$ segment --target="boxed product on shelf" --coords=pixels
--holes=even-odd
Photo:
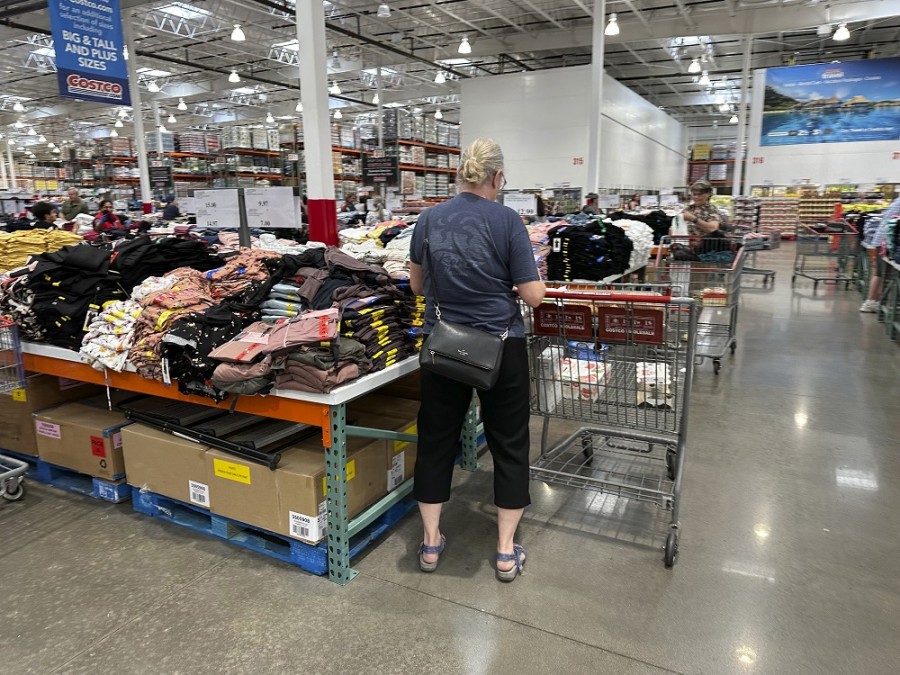
[[[95,385],[42,374],[32,374],[27,377],[22,387],[8,394],[0,394],[0,452],[4,449],[31,456],[37,456],[38,452],[35,429],[34,413],[63,403],[88,397],[100,392],[101,388]]]
[[[270,151],[276,151],[280,149],[280,138],[278,129],[267,129],[267,146]]]
[[[252,149],[261,150],[269,150],[268,137],[268,131],[264,128],[253,128],[251,131],[251,145]]]
[[[376,392],[360,398],[350,404],[347,411],[348,423],[359,426],[383,429],[402,433],[417,434],[417,417],[420,405],[420,401],[389,396]],[[391,440],[377,441],[383,444],[384,450],[387,490],[391,491],[407,480],[413,477],[418,444],[409,441]]]
[[[412,146],[411,151],[412,160],[411,163],[417,166],[426,166],[426,157],[425,148],[420,146]]]
[[[123,427],[122,432],[122,448],[127,482],[132,486],[204,508],[210,509],[211,496],[209,488],[209,468],[205,456],[209,447],[138,423]]]
[[[129,423],[121,413],[100,409],[81,403],[68,403],[57,407],[35,413],[34,420],[39,458],[47,462],[96,477],[114,480],[124,477],[125,469],[122,451],[122,428]]]
[[[262,465],[246,461],[218,450],[209,450],[205,455],[209,473],[212,512],[245,524],[312,543],[320,542],[327,535],[327,517],[325,505],[325,455],[320,439],[312,439],[284,451],[278,467],[273,471]],[[347,475],[346,486],[349,515],[353,517],[386,494],[384,445],[368,439],[349,438],[347,444]]]

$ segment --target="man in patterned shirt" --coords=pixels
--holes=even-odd
[[[685,208],[682,215],[687,224],[689,235],[705,235],[720,230],[724,231],[727,226],[727,218],[709,201],[713,191],[711,184],[703,179],[694,183],[691,187],[692,204]]]
[[[889,246],[894,242],[886,242],[886,235],[889,223],[894,219],[900,216],[900,198],[897,198],[890,204],[881,217],[881,221],[868,244],[877,249],[876,256],[876,266],[870,281],[867,298],[858,311],[865,313],[878,313],[880,309],[879,298],[882,286],[882,279],[886,270],[881,249],[883,244]]]

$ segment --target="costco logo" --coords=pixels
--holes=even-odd
[[[844,77],[844,70],[837,68],[833,68],[831,69],[826,69],[823,73],[823,79],[831,79],[840,78]]]
[[[123,99],[123,88],[120,84],[101,80],[90,79],[74,74],[70,74],[66,79],[67,86],[70,93],[83,94],[110,99],[119,100]]]

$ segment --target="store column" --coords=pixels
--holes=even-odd
[[[14,190],[18,189],[17,178],[11,144],[9,139],[7,139],[6,144],[7,155],[9,166],[10,177],[9,182],[10,188]]]
[[[740,96],[740,106],[738,112],[738,122],[737,139],[735,149],[735,162],[733,170],[733,177],[732,196],[739,196],[746,191],[741,189],[744,176],[746,172],[745,162],[743,154],[749,110],[749,85],[753,39],[753,35],[745,35],[743,39],[743,50],[744,55]]]
[[[126,11],[122,12],[123,32],[128,53],[127,68],[133,116],[134,145],[138,163],[140,190],[143,210],[145,214],[152,212],[152,193],[149,175],[149,167],[142,113],[140,88],[135,63],[137,54],[134,43],[131,15]]]
[[[0,155],[0,188],[7,189],[9,188],[9,185],[7,177],[6,159]]]
[[[595,0],[593,14],[592,51],[591,84],[591,109],[589,123],[589,140],[587,152],[587,176],[586,193],[596,192],[600,186],[601,132],[602,128],[605,31],[606,0]]]
[[[319,2],[296,2],[296,21],[299,46],[299,68],[300,74],[305,164],[308,202],[309,240],[323,242],[328,245],[338,245],[337,216],[332,159],[326,58],[325,17],[323,4]]]

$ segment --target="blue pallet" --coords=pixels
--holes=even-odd
[[[120,483],[90,476],[70,469],[49,463],[36,457],[2,449],[1,453],[29,463],[28,478],[70,492],[80,494],[112,503],[119,503],[127,501],[131,498],[130,486],[123,482]]]
[[[132,508],[137,512],[172,523],[203,534],[217,538],[295,566],[316,575],[325,575],[328,571],[328,556],[327,539],[317,545],[308,544],[297,540],[212,513],[204,509],[132,486]],[[354,557],[401,519],[416,505],[415,499],[407,498],[391,507],[351,541],[350,557]]]

